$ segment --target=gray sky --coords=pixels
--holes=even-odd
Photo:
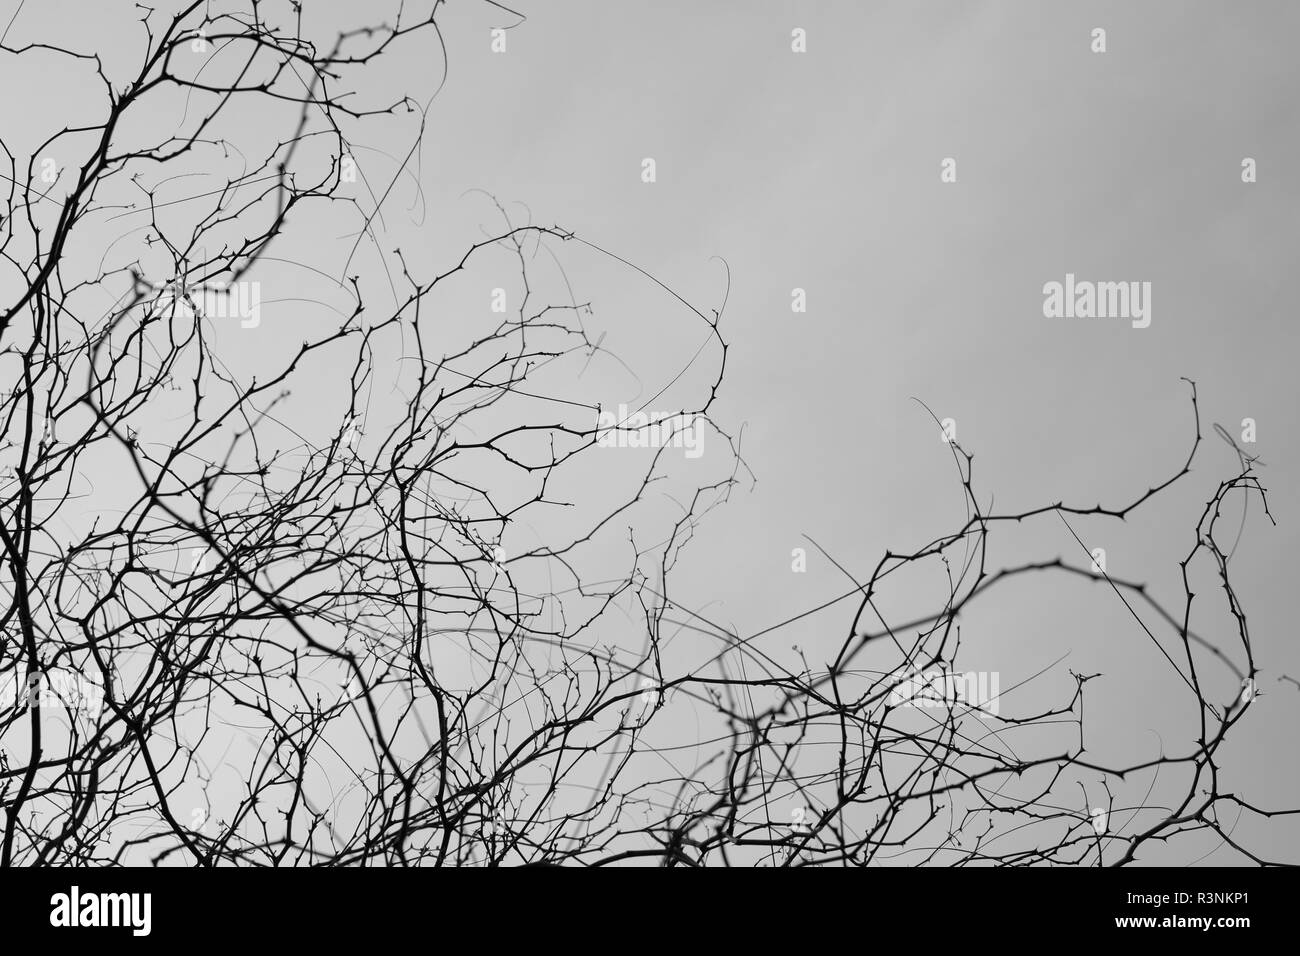
[[[916,548],[962,517],[955,471],[921,402],[957,423],[957,437],[976,457],[977,489],[1005,511],[1070,499],[1080,505],[1128,501],[1179,469],[1193,435],[1185,375],[1199,383],[1204,443],[1191,478],[1132,522],[1079,519],[1072,524],[1089,545],[1106,547],[1110,572],[1146,580],[1165,601],[1181,595],[1178,572],[1203,503],[1237,463],[1211,423],[1239,436],[1242,418],[1255,418],[1275,528],[1254,507],[1235,561],[1267,693],[1238,744],[1239,771],[1264,804],[1284,805],[1296,791],[1295,688],[1275,680],[1300,668],[1287,602],[1297,540],[1294,344],[1288,284],[1295,272],[1297,67],[1290,41],[1300,12],[1285,4],[792,3],[626,4],[564,2],[529,8],[502,55],[489,51],[487,16],[456,22],[450,86],[436,109],[442,146],[422,179],[450,207],[470,185],[527,203],[537,221],[557,222],[649,269],[702,307],[721,302],[724,257],[732,278],[723,327],[733,346],[721,410],[724,425],[745,424],[743,451],[759,482],[706,522],[673,594],[748,634],[852,586],[800,536],[806,533],[854,573],[865,573],[887,548]],[[1168,729],[1179,689],[1112,592],[1043,577],[992,594],[966,626],[967,651],[1010,684],[1069,654],[1051,673],[1102,671],[1095,743],[1110,755],[1148,755],[1187,744]],[[1082,279],[1152,283],[1152,324],[1141,330],[1120,319],[1044,319],[1042,286],[1070,272]],[[580,283],[612,330],[656,324],[664,303],[609,289],[587,274]],[[770,637],[769,652],[837,646],[851,609],[848,602]],[[1052,533],[1015,539],[1004,561],[1080,555],[1061,525]],[[809,547],[808,573],[790,573],[790,550]],[[688,351],[695,343],[665,336],[643,347]],[[940,183],[940,161],[957,159],[957,183]],[[807,290],[808,313],[791,314],[793,287]],[[640,182],[642,158],[656,158],[657,183]],[[807,30],[807,53],[791,53],[790,30]],[[1242,158],[1255,158],[1258,182],[1242,183]],[[1106,29],[1106,53],[1091,52],[1093,28]]]
[[[734,434],[758,482],[708,517],[676,572],[674,599],[747,635],[843,593],[853,585],[804,535],[855,576],[867,575],[886,549],[911,550],[958,525],[965,515],[954,463],[925,407],[956,422],[957,438],[975,457],[976,489],[985,505],[1012,512],[1063,500],[1079,505],[1126,503],[1179,470],[1193,436],[1187,376],[1199,384],[1203,444],[1192,476],[1128,522],[1078,518],[1071,525],[1089,546],[1106,548],[1109,572],[1147,581],[1158,598],[1178,604],[1179,568],[1205,501],[1237,465],[1212,423],[1239,437],[1242,418],[1254,418],[1275,527],[1253,506],[1232,570],[1250,619],[1264,694],[1232,750],[1233,771],[1261,806],[1291,806],[1300,787],[1295,730],[1300,691],[1277,677],[1300,674],[1290,610],[1297,544],[1293,278],[1300,121],[1293,42],[1300,11],[1288,3],[777,2],[516,2],[526,22],[481,4],[453,3],[445,11],[448,81],[430,109],[425,149],[385,206],[385,236],[428,271],[455,260],[496,214],[482,191],[634,262],[706,312],[727,300],[721,328],[732,349],[716,418]],[[1112,591],[1086,582],[1039,576],[991,593],[963,624],[967,667],[1001,672],[1004,688],[1048,668],[1044,688],[1060,696],[1074,672],[1098,673],[1091,745],[1109,760],[1138,760],[1191,747],[1185,693]],[[579,300],[593,302],[592,327],[640,376],[600,357],[574,391],[608,406],[654,395],[705,340],[701,328],[661,291],[596,253],[566,246],[564,263]],[[1045,318],[1043,286],[1070,273],[1083,280],[1151,283],[1151,326],[1139,330],[1122,318]],[[60,20],[111,63],[130,61],[130,16],[51,1],[23,9],[13,32]],[[856,603],[849,600],[761,639],[765,652],[794,665],[793,644],[822,661],[840,646]],[[79,109],[76,83],[51,74],[39,105],[7,96],[0,110],[7,138],[43,130],[42,117]],[[267,280],[266,335],[238,358],[252,370],[268,342],[296,340],[295,323],[317,321],[292,284]],[[1035,532],[1010,532],[992,556],[995,563],[1081,557],[1066,527],[1043,521]],[[409,117],[380,122],[357,158],[368,178],[387,184],[412,134]],[[423,103],[443,77],[439,59],[424,45],[401,51],[387,80]],[[927,610],[945,594],[926,578],[883,598],[901,616]],[[447,312],[482,307],[495,280],[489,270],[448,291]],[[332,35],[353,4],[307,3],[307,26]],[[706,395],[711,374],[684,378],[659,404],[668,411]],[[1296,829],[1255,821],[1253,834],[1300,853]],[[340,243],[304,233],[290,249],[311,256],[314,244],[341,270]],[[247,134],[276,129],[274,117],[249,116]],[[363,242],[353,271],[374,270],[378,261]],[[491,51],[491,28],[508,26],[506,53]],[[791,572],[794,547],[808,549],[807,572]],[[807,30],[807,53],[791,52],[792,29]],[[807,312],[791,312],[792,289],[806,290]],[[1255,159],[1258,182],[1242,183],[1243,158]],[[956,159],[956,182],[940,182],[944,159]],[[1231,623],[1207,608],[1206,634]],[[1106,30],[1106,53],[1091,51],[1093,29]],[[642,182],[642,159],[655,159],[657,181]]]

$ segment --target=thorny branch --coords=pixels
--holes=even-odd
[[[429,108],[404,95],[371,103],[361,81],[399,43],[422,42],[441,55],[440,10],[342,33],[326,52],[302,37],[300,5],[253,2],[226,14],[195,1],[168,19],[141,6],[139,72],[109,77],[99,56],[37,41],[0,43],[3,56],[74,71],[103,87],[102,117],[6,156],[8,192],[0,232],[7,295],[0,319],[3,591],[0,679],[21,690],[0,711],[1,864],[508,865],[524,863],[712,865],[1132,863],[1149,847],[1211,830],[1246,861],[1279,862],[1233,838],[1231,819],[1300,813],[1257,806],[1226,782],[1222,758],[1252,702],[1258,661],[1218,536],[1225,501],[1266,495],[1251,458],[1207,502],[1184,562],[1182,608],[1161,605],[1142,583],[1100,575],[1196,706],[1197,724],[1183,749],[1132,765],[1108,765],[1085,746],[1084,707],[1093,675],[1073,674],[1073,692],[1053,707],[1026,713],[941,691],[916,707],[916,674],[957,668],[961,613],[1007,580],[1042,573],[1098,580],[1086,563],[1061,558],[996,567],[988,558],[991,536],[1011,523],[1106,517],[1125,520],[1188,474],[1202,438],[1194,385],[1192,450],[1177,472],[1122,506],[1076,507],[1062,501],[1012,514],[985,511],[976,492],[971,455],[952,444],[968,517],[960,528],[908,553],[889,552],[841,597],[858,605],[828,660],[795,673],[764,650],[763,638],[838,605],[838,600],[745,637],[678,603],[669,585],[682,548],[746,472],[736,442],[709,417],[727,363],[721,311],[697,311],[653,276],[559,227],[516,222],[498,205],[502,226],[439,271],[381,252],[390,304],[374,306],[351,268],[363,243],[379,248],[382,207],[418,152],[419,138],[388,183],[350,179],[365,123],[413,113],[423,136]],[[721,471],[680,495],[666,491],[679,469],[665,445],[631,478],[606,478],[597,405],[564,389],[602,348],[561,269],[553,302],[537,262],[581,244],[653,291],[664,292],[708,337],[685,368],[713,368],[680,420],[700,423],[727,449]],[[299,344],[259,337],[256,376],[232,350],[233,316],[212,313],[275,266],[293,266],[347,305]],[[489,323],[448,313],[442,294],[483,260],[509,263],[517,278],[516,308]],[[930,614],[892,623],[879,609],[881,591],[901,569],[938,564],[949,584]],[[1236,630],[1227,643],[1193,631],[1192,565],[1213,565]],[[297,220],[356,235],[338,280],[322,264],[291,259]],[[1179,780],[1174,802],[1115,805],[1127,782],[1157,780]],[[260,110],[292,132],[263,145],[227,120]],[[139,119],[180,105],[177,130],[149,140]],[[702,664],[669,648],[679,632],[714,643]],[[315,396],[324,378],[334,399],[304,420],[293,389]],[[619,494],[595,509],[579,498],[592,481]],[[1240,694],[1214,696],[1226,671]],[[304,296],[319,316],[336,307]]]

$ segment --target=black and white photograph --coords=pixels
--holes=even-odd
[[[662,901],[626,911],[620,937],[654,931],[660,906],[700,910],[698,890],[631,870],[882,870],[823,881],[716,873],[711,892],[769,901],[727,931],[758,933],[768,906],[855,911],[823,894],[856,892],[898,924],[996,917],[1014,897],[1018,919],[1056,934],[1245,946],[1286,931],[1294,883],[1268,871],[1300,865],[1300,634],[1291,619],[1300,550],[1296,281],[1300,274],[1300,5],[1286,0],[365,0],[2,0],[0,11],[0,886],[7,947],[31,938],[130,947],[196,938],[342,944],[341,913],[453,913],[519,894],[534,915],[488,916],[522,933],[602,890]],[[238,898],[240,931],[195,921],[194,898]],[[468,871],[541,868],[570,872],[496,877]]]

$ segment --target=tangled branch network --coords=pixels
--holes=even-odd
[[[908,553],[890,551],[840,598],[858,606],[846,624],[840,600],[812,610],[833,652],[794,672],[768,651],[790,620],[744,636],[673,599],[673,573],[705,516],[750,479],[736,438],[714,419],[728,353],[719,309],[696,309],[651,275],[587,240],[475,194],[493,229],[440,260],[423,228],[396,249],[384,214],[414,191],[432,100],[382,96],[385,60],[401,46],[443,63],[442,8],[340,33],[329,45],[305,37],[299,4],[251,1],[222,12],[200,1],[167,16],[137,7],[131,68],[11,30],[0,45],[9,67],[79,76],[90,120],[4,144],[0,350],[0,688],[0,865],[607,865],[1124,864],[1207,836],[1246,862],[1282,862],[1234,837],[1232,820],[1298,812],[1257,806],[1228,782],[1223,761],[1252,703],[1258,667],[1223,543],[1222,509],[1239,498],[1266,498],[1256,463],[1245,456],[1198,517],[1177,609],[1082,559],[993,564],[989,541],[1004,527],[1098,517],[1131,520],[1188,473],[1203,437],[1192,385],[1192,450],[1176,474],[1122,506],[1080,508],[1061,502],[1006,515],[981,507],[969,454],[951,445],[968,518],[960,528]],[[1064,698],[1041,710],[1016,714],[1010,689],[962,676],[960,615],[1010,579],[1045,573],[1084,578],[1129,608],[1134,636],[1152,643],[1185,697],[1186,745],[1140,763],[1109,764],[1086,746],[1084,708],[1093,675],[1074,674]],[[595,356],[613,362],[593,308],[572,293],[572,263],[600,263],[671,309],[698,350],[681,355],[659,447],[639,456],[602,454],[611,435],[636,436],[644,421],[610,417],[583,375]],[[901,621],[879,611],[880,594],[906,568],[942,568],[933,612]],[[1208,561],[1236,631],[1215,639],[1194,631],[1192,573]],[[706,466],[673,453],[686,432],[710,443]],[[369,129],[406,137],[392,156],[364,147]]]

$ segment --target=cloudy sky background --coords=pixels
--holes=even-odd
[[[1300,149],[1294,49],[1300,11],[1285,3],[670,2],[654,4],[516,1],[525,21],[490,6],[459,2],[445,8],[448,79],[429,112],[425,146],[385,207],[388,235],[429,272],[452,263],[497,215],[481,189],[537,223],[560,225],[645,269],[704,311],[725,304],[728,375],[714,416],[735,434],[757,481],[702,525],[670,588],[678,602],[748,635],[843,593],[853,584],[806,540],[807,535],[854,575],[867,575],[886,549],[911,550],[958,526],[965,516],[955,468],[928,411],[956,421],[958,441],[975,456],[976,491],[999,511],[1023,510],[1061,500],[1081,506],[1125,504],[1179,470],[1193,437],[1187,376],[1200,386],[1203,443],[1192,475],[1129,521],[1075,518],[1071,525],[1091,547],[1105,547],[1111,574],[1145,581],[1178,611],[1179,569],[1205,501],[1236,468],[1236,455],[1212,431],[1255,418],[1275,528],[1255,504],[1231,568],[1251,625],[1264,693],[1231,747],[1233,786],[1264,806],[1293,806],[1300,787],[1295,729],[1300,690],[1277,679],[1300,671],[1290,603],[1300,516],[1296,481],[1293,291]],[[1192,746],[1186,692],[1110,590],[1074,579],[1033,576],[990,593],[964,622],[966,667],[1000,671],[1004,688],[1051,665],[1043,689],[1059,700],[1074,672],[1099,673],[1089,744],[1111,761],[1138,761]],[[704,330],[659,290],[596,253],[566,246],[563,264],[598,333],[642,378],[598,357],[584,381],[606,406],[656,392],[701,345]],[[1070,272],[1082,279],[1152,283],[1152,323],[1144,330],[1119,319],[1044,319],[1042,286]],[[13,31],[64,22],[73,39],[125,65],[138,32],[123,10],[50,2],[22,10]],[[846,601],[762,639],[764,651],[795,665],[794,644],[821,660],[838,650],[855,605]],[[40,101],[5,98],[6,141],[80,105],[74,78],[50,75]],[[1033,531],[1006,531],[993,563],[1084,557],[1061,522],[1041,521]],[[442,59],[425,41],[396,51],[387,82],[423,103],[442,80]],[[409,116],[376,123],[372,150],[356,153],[367,179],[387,184],[412,137]],[[350,2],[307,3],[306,30],[327,37],[359,16]],[[1300,831],[1255,820],[1240,831],[1292,860],[1300,853]],[[290,302],[266,307],[267,335],[293,340],[310,313]],[[485,307],[492,275],[449,292],[448,311]],[[918,587],[891,600],[900,615],[931,609],[947,595]],[[1218,605],[1197,630],[1231,637]],[[491,52],[491,28],[508,27],[506,53]],[[809,550],[807,573],[791,572],[794,547]],[[1242,158],[1257,160],[1258,183],[1241,182]],[[957,183],[939,182],[944,158],[956,158]],[[807,30],[807,53],[790,52],[794,27]],[[793,288],[807,290],[807,313],[791,313]],[[1089,50],[1094,27],[1106,29],[1107,53]],[[643,158],[656,160],[657,182],[641,182]],[[1221,673],[1218,700],[1235,696],[1233,681]],[[364,243],[355,270],[377,266]]]
[[[790,573],[790,552],[807,533],[847,568],[864,574],[887,548],[914,548],[952,527],[963,512],[953,467],[920,401],[957,422],[958,438],[976,457],[977,489],[1007,511],[1064,500],[1081,505],[1125,503],[1179,469],[1192,436],[1186,376],[1199,383],[1204,442],[1192,476],[1126,526],[1110,518],[1071,522],[1088,544],[1105,548],[1111,573],[1145,581],[1167,602],[1181,596],[1178,569],[1204,502],[1237,463],[1211,423],[1239,436],[1241,419],[1254,417],[1276,528],[1261,519],[1257,501],[1232,567],[1250,617],[1265,693],[1233,752],[1262,805],[1289,805],[1297,790],[1296,687],[1276,681],[1299,665],[1289,600],[1297,540],[1293,279],[1300,143],[1297,139],[1296,63],[1288,41],[1300,12],[1285,4],[761,3],[545,5],[509,33],[508,53],[492,55],[484,30],[510,18],[468,17],[451,31],[452,79],[438,110],[441,147],[423,177],[453,205],[458,188],[474,185],[528,204],[537,221],[556,221],[645,266],[700,305],[717,305],[723,292],[718,255],[731,267],[731,289],[723,326],[733,345],[720,414],[724,424],[745,423],[743,451],[759,482],[706,523],[673,594],[748,633],[842,592],[847,580],[812,550],[807,575]],[[1186,747],[1171,722],[1186,719],[1173,678],[1112,592],[1077,581],[1037,577],[992,593],[965,627],[970,659],[1002,672],[1004,686],[1070,654],[1051,674],[1104,672],[1092,741],[1107,754],[1135,758]],[[1152,282],[1152,325],[1143,330],[1116,319],[1044,319],[1041,286],[1070,272],[1082,278]],[[772,637],[769,650],[833,646],[847,626],[848,602]],[[994,554],[1007,561],[1080,555],[1065,528],[1049,522]],[[582,287],[613,326],[654,326],[659,303],[632,301],[583,278]],[[790,313],[791,288],[807,289],[808,314]],[[790,53],[791,28],[807,29],[808,53]],[[940,184],[939,163],[956,158],[958,183]],[[639,162],[656,158],[658,182],[642,184]],[[1242,158],[1257,160],[1258,183],[1241,182]],[[1092,28],[1107,30],[1107,53],[1090,51]],[[1227,633],[1223,618],[1207,614],[1204,633]],[[1274,825],[1270,832],[1294,849],[1296,835]]]

